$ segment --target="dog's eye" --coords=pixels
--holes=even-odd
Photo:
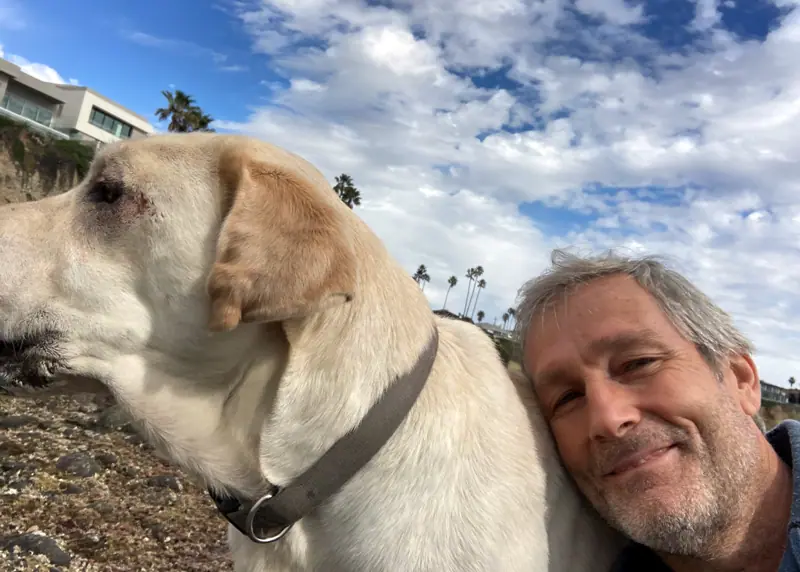
[[[106,181],[101,182],[96,182],[89,191],[88,196],[91,201],[97,203],[101,203],[112,204],[118,201],[124,191],[123,186],[118,183]]]

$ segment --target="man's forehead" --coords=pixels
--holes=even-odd
[[[673,333],[671,325],[654,298],[632,278],[614,276],[589,283],[559,299],[555,300],[537,316],[531,324],[525,347],[526,369],[531,375],[548,367],[550,363],[560,363],[576,359],[592,359],[610,352],[618,352],[638,345],[665,346]]]
[[[541,334],[549,337],[556,333],[571,329],[578,325],[585,325],[587,321],[598,320],[605,320],[611,317],[616,320],[625,319],[635,321],[641,314],[640,309],[645,306],[657,307],[654,298],[632,278],[625,276],[612,276],[596,279],[588,283],[574,286],[550,298],[547,303],[541,306],[532,318],[530,326],[529,337],[536,337]]]

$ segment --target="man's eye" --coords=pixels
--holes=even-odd
[[[624,363],[622,369],[623,373],[627,373],[649,366],[657,361],[655,358],[647,357],[644,358],[638,358]]]
[[[580,395],[578,392],[570,390],[562,394],[556,401],[554,405],[554,411],[561,407],[567,404],[574,399],[580,397]]]

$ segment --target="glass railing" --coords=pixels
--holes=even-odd
[[[53,117],[53,113],[49,110],[13,95],[6,93],[0,104],[4,108],[16,114],[36,122],[47,127],[51,127]]]

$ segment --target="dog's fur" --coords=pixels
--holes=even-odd
[[[436,326],[440,336],[438,355],[427,384],[407,418],[376,457],[318,511],[297,523],[281,542],[258,546],[231,528],[229,540],[237,572],[275,572],[577,572],[606,570],[621,542],[588,507],[565,474],[526,384],[510,378],[489,338],[473,325],[435,317],[419,288],[359,217],[342,203],[321,174],[306,161],[280,148],[249,138],[208,134],[158,135],[111,145],[98,155],[84,181],[66,194],[0,208],[0,340],[34,340],[30,358],[51,392],[107,388],[140,422],[147,437],[177,464],[215,489],[255,497],[267,491],[267,482],[286,485],[357,423],[388,384],[413,366]]]

